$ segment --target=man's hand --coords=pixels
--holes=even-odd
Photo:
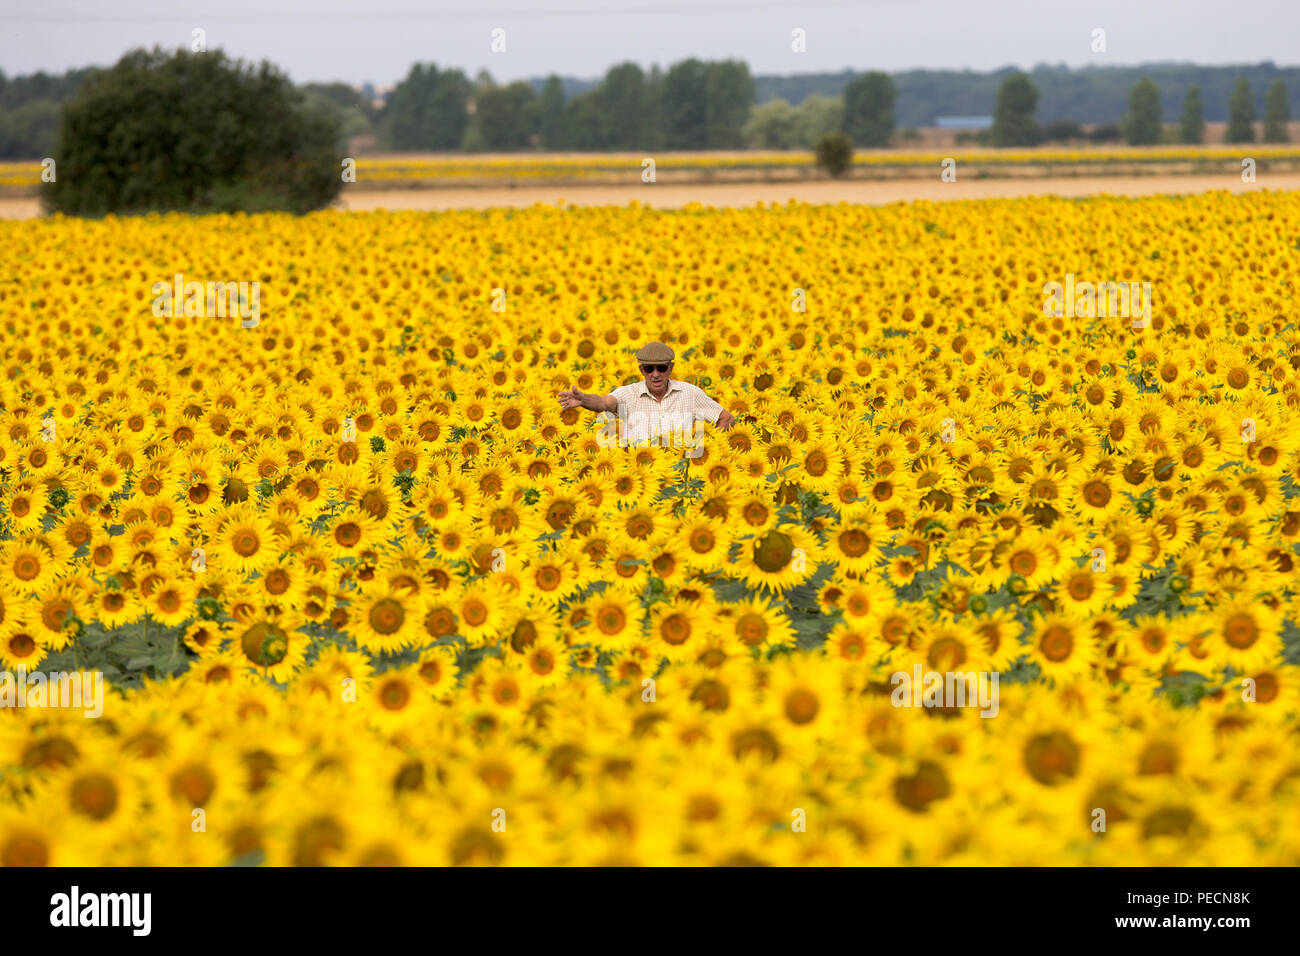
[[[726,430],[735,424],[735,419],[725,408],[721,413],[716,424],[721,430]]]
[[[586,397],[576,387],[569,390],[558,393],[559,403],[563,409],[568,409],[578,407],[585,407],[583,400]]]

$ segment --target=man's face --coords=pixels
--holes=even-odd
[[[651,363],[641,362],[640,369],[645,378],[647,386],[651,392],[657,393],[665,389],[674,363]]]

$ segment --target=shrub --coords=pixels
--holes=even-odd
[[[838,132],[825,134],[817,143],[815,149],[817,165],[825,170],[833,177],[841,177],[851,164],[853,151],[852,143],[846,134]]]
[[[337,117],[317,104],[314,108],[280,71],[265,61],[258,69],[229,59],[220,51],[168,55],[156,49],[131,51],[113,67],[95,74],[71,101],[65,103],[53,155],[57,164],[57,178],[45,195],[48,209],[78,216],[175,210],[193,212],[278,209],[301,213],[330,204],[341,189],[341,160],[336,145],[340,131]]]

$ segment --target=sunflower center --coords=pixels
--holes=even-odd
[[[40,562],[35,556],[25,554],[19,556],[13,565],[14,575],[20,580],[29,581],[34,579],[40,574]]]
[[[71,789],[71,804],[74,810],[96,820],[104,820],[113,813],[118,803],[118,794],[116,785],[108,776],[96,773],[81,777],[75,781]]]
[[[242,529],[235,534],[232,543],[234,552],[242,557],[250,557],[258,551],[260,546],[260,541],[257,534],[253,531],[248,529]]]
[[[1054,786],[1066,779],[1075,777],[1079,770],[1080,757],[1078,745],[1064,731],[1035,735],[1027,743],[1024,752],[1024,762],[1028,773],[1041,784]]]
[[[780,756],[780,747],[775,737],[766,729],[759,727],[751,727],[741,730],[732,736],[732,748],[733,756],[739,760],[750,754],[758,754],[767,762],[773,762]]]
[[[1104,482],[1094,480],[1086,483],[1084,487],[1084,497],[1086,502],[1093,507],[1103,507],[1109,503],[1112,493],[1108,485]]]
[[[1077,601],[1084,601],[1090,598],[1096,589],[1091,575],[1078,575],[1070,579],[1067,585],[1067,590],[1071,598]]]
[[[462,607],[462,615],[465,621],[472,626],[477,626],[482,624],[487,619],[488,613],[487,607],[481,602],[476,600],[471,600]]]
[[[820,709],[820,703],[816,695],[811,691],[804,688],[799,688],[786,695],[784,703],[784,712],[788,720],[797,725],[804,725],[812,722],[816,717]]]
[[[684,643],[690,636],[691,630],[689,621],[682,614],[671,614],[663,622],[660,629],[663,640],[670,645],[678,646]]]
[[[1017,574],[1026,577],[1032,574],[1037,566],[1037,559],[1031,552],[1021,552],[1014,554],[1010,560],[1009,565],[1012,571]]]
[[[1173,774],[1178,768],[1178,751],[1168,743],[1159,742],[1153,744],[1146,748],[1141,757],[1139,764],[1139,773],[1145,775]]]
[[[191,764],[180,769],[171,776],[170,789],[173,798],[187,801],[194,807],[201,807],[207,804],[216,787],[216,779],[208,768],[195,764]]]
[[[937,800],[944,799],[950,794],[951,788],[946,773],[940,765],[932,761],[922,761],[914,774],[907,776],[899,776],[894,782],[894,797],[899,804],[916,813],[925,812],[930,804]]]
[[[755,646],[761,644],[767,636],[768,630],[768,624],[760,614],[748,612],[737,621],[736,628],[736,633],[741,642],[749,646]]]
[[[760,569],[768,573],[775,573],[785,568],[790,562],[794,549],[793,542],[790,537],[780,532],[773,530],[766,533],[761,540],[754,545],[754,562]]]
[[[950,637],[942,637],[935,641],[928,653],[927,660],[933,670],[950,671],[959,667],[967,660],[967,649],[958,639]]]
[[[1052,626],[1044,634],[1040,643],[1040,650],[1048,660],[1057,663],[1067,660],[1073,652],[1074,638],[1070,630],[1060,626]]]
[[[398,631],[404,623],[405,617],[405,610],[399,602],[391,598],[384,598],[377,602],[371,609],[369,615],[370,626],[378,633],[384,635],[390,635]]]
[[[1224,640],[1235,649],[1245,649],[1251,647],[1259,637],[1259,630],[1253,618],[1249,614],[1237,613],[1228,617],[1223,628]]]
[[[49,848],[44,841],[37,837],[25,834],[19,834],[10,838],[0,853],[0,861],[6,867],[43,867],[48,865],[50,856]]]
[[[404,681],[398,680],[392,680],[385,683],[380,691],[379,700],[382,707],[389,711],[400,711],[406,706],[411,697],[410,690]]]
[[[727,710],[730,704],[730,692],[726,685],[714,679],[704,679],[698,683],[692,691],[690,698],[693,702],[699,703],[704,709],[714,712],[721,712]]]

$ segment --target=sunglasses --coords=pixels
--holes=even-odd
[[[642,373],[657,372],[662,373],[667,372],[670,368],[672,364],[643,364],[640,366]]]

